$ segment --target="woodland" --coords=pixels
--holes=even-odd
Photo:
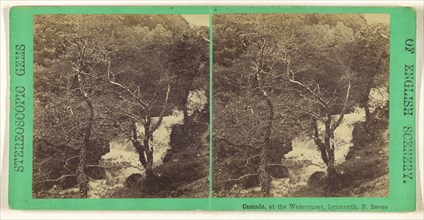
[[[223,14],[213,16],[213,197],[318,197],[333,196],[354,197],[365,196],[369,197],[388,196],[388,125],[389,57],[389,22],[376,22],[361,14]]]
[[[127,198],[208,197],[210,183],[215,197],[387,197],[389,192],[388,163],[389,76],[390,38],[389,19],[373,20],[367,14],[219,14],[212,17],[212,43],[209,39],[209,27],[193,25],[180,15],[34,15],[34,123],[33,146],[33,198]],[[210,44],[212,44],[212,75],[210,75]],[[210,104],[212,108],[212,131],[210,131]],[[210,156],[212,160],[212,181],[210,182]],[[212,136],[212,155],[210,155],[210,133]]]
[[[181,15],[36,15],[34,19],[34,82],[33,193],[34,198],[141,197],[206,197],[209,193],[209,95],[209,27],[192,25]]]

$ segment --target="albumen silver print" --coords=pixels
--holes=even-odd
[[[213,15],[213,151],[213,197],[389,197],[389,146],[388,142],[389,100],[389,52],[390,20],[389,15],[375,14],[227,14]]]
[[[117,198],[208,197],[209,191],[209,16],[205,15],[36,15],[34,19],[34,107],[33,198]]]

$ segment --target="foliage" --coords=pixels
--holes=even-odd
[[[113,139],[128,138],[137,144],[136,148],[140,153],[140,160],[147,160],[146,168],[151,169],[153,149],[149,145],[152,140],[152,134],[160,124],[164,115],[168,114],[182,101],[168,98],[172,88],[172,94],[181,94],[177,86],[181,82],[191,82],[187,89],[206,88],[204,79],[207,79],[208,43],[204,41],[209,33],[203,28],[192,28],[180,15],[36,15],[34,19],[34,148],[34,155],[40,155],[47,150],[55,149],[53,153],[46,156],[37,156],[34,160],[34,181],[42,182],[49,179],[72,175],[77,177],[82,197],[86,196],[87,182],[86,167],[97,164],[100,158],[90,153],[90,147],[100,140],[107,143]],[[77,159],[78,165],[76,169],[66,170],[56,169],[64,166],[70,158]],[[136,126],[144,126],[144,132],[137,131]],[[96,150],[103,153],[102,145],[98,145]],[[176,52],[183,49],[187,50],[182,55]],[[160,117],[155,122],[153,117]]]
[[[368,24],[361,15],[299,14],[233,14],[229,15],[215,15],[214,20],[214,82],[214,173],[214,186],[234,180],[239,182],[252,175],[269,176],[268,171],[262,169],[264,163],[271,163],[262,151],[272,151],[272,147],[290,149],[289,144],[292,139],[302,133],[307,135],[314,140],[330,173],[334,171],[334,132],[343,120],[345,114],[350,112],[357,106],[367,108],[371,88],[387,83],[388,69],[388,28],[383,24]],[[255,157],[261,157],[253,163],[257,166],[243,169]],[[318,123],[322,123],[325,128],[323,132],[318,130]],[[284,140],[274,144],[268,140]]]

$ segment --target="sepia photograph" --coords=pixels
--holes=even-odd
[[[108,15],[49,14],[33,16],[33,61],[34,111],[32,189],[32,198],[204,198],[209,196],[209,154],[210,150],[209,95],[209,15],[168,15],[142,14]]]
[[[390,14],[339,14],[289,13],[285,14],[213,14],[213,174],[213,197],[235,198],[245,197],[389,197],[389,100]]]

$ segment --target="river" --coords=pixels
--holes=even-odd
[[[100,161],[100,165],[105,168],[107,178],[98,180],[90,180],[88,197],[93,198],[109,198],[115,189],[123,187],[126,178],[132,174],[144,174],[144,170],[139,160],[138,154],[135,151],[130,140],[114,140],[110,142],[110,152],[104,155]],[[175,109],[172,114],[164,117],[162,122],[158,128],[153,134],[153,140],[151,144],[154,148],[153,165],[156,166],[162,164],[164,158],[170,146],[170,136],[173,126],[179,124],[183,124],[183,112]],[[207,96],[203,90],[190,91],[187,107],[189,116],[193,114],[194,111],[203,109],[207,102]],[[144,127],[140,125],[137,128],[140,137],[144,135]],[[158,117],[152,117],[152,125],[158,120]]]

